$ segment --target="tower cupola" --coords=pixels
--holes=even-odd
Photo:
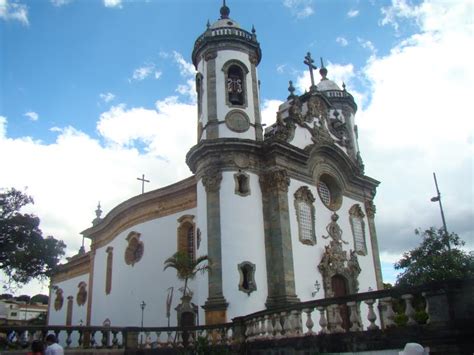
[[[256,67],[261,62],[261,51],[254,27],[250,32],[242,29],[236,21],[229,17],[230,9],[224,1],[220,11],[220,18],[212,24],[208,23],[206,30],[196,39],[192,55],[192,61],[197,71],[196,86],[198,101],[198,142],[205,139],[232,138],[263,140],[259,103],[259,87]]]

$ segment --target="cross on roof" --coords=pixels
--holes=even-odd
[[[150,180],[146,180],[145,177],[145,176],[143,173],[141,178],[138,178],[136,179],[142,182],[142,195],[144,192],[144,183],[147,182],[148,182],[149,184]]]
[[[318,68],[313,64],[314,62],[315,61],[311,58],[311,54],[309,51],[305,57],[304,64],[306,64],[309,68],[310,73],[311,83],[310,91],[317,89],[316,88],[314,81],[314,79],[313,70]]]

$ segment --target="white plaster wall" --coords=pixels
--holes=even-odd
[[[223,287],[224,296],[229,304],[227,315],[228,320],[264,309],[267,296],[267,285],[263,220],[262,199],[257,175],[248,171],[251,194],[245,197],[235,194],[234,172],[224,172],[220,190],[222,251]],[[256,265],[255,278],[257,289],[249,295],[239,290],[240,276],[237,265],[244,261],[249,261]]]
[[[331,238],[325,239],[321,236],[327,236],[326,226],[330,223],[332,213],[321,201],[315,186],[309,186],[305,183],[292,179],[290,184],[288,193],[290,222],[292,238],[293,257],[295,276],[295,286],[297,295],[301,301],[324,298],[324,292],[321,274],[317,268],[324,252],[324,247],[330,243]],[[299,241],[298,227],[294,202],[294,193],[302,186],[308,186],[315,198],[315,203],[316,245],[310,246],[303,244]],[[365,235],[367,247],[367,256],[357,255],[360,266],[362,270],[358,278],[359,282],[359,292],[367,292],[369,287],[373,290],[377,289],[368,224],[367,217],[364,218],[365,226]],[[363,207],[363,203],[344,196],[340,209],[336,212],[339,216],[338,223],[343,232],[342,239],[350,244],[343,244],[343,250],[347,251],[348,256],[350,250],[354,250],[354,241],[349,219],[349,210],[354,204],[358,203]],[[310,294],[315,290],[314,285],[317,280],[322,287],[314,297]],[[361,304],[362,319],[367,315],[366,305]]]
[[[73,296],[73,301],[72,320],[71,325],[79,325],[82,319],[84,325],[86,324],[87,312],[87,302],[83,305],[79,306],[76,301],[76,297],[79,290],[78,286],[80,282],[85,282],[87,285],[87,291],[89,294],[89,274],[85,274],[60,282],[53,284],[63,290],[63,305],[60,310],[56,311],[54,307],[54,302],[56,298],[55,290],[50,288],[50,303],[48,325],[66,325],[68,297]]]
[[[171,315],[171,325],[177,325],[177,320],[175,308],[180,302],[178,289],[183,286],[183,282],[178,280],[174,269],[163,270],[165,259],[177,252],[177,238],[178,218],[186,214],[196,215],[196,208],[185,211],[140,224],[128,229],[121,233],[106,246],[97,249],[94,264],[94,280],[92,310],[92,325],[102,325],[105,319],[110,319],[112,326],[139,326],[141,321],[141,312],[140,305],[141,301],[145,301],[144,326],[167,326],[166,311],[166,303],[167,289],[173,286],[175,291],[173,301]],[[132,230],[142,234],[140,239],[144,244],[144,253],[142,259],[133,266],[125,264],[124,255],[127,244],[126,237]],[[105,282],[107,253],[105,251],[108,246],[113,246],[113,264],[112,289],[109,295],[105,295]],[[188,285],[195,293],[195,298],[199,298],[195,280]]]
[[[217,112],[218,120],[223,122],[227,113],[236,108],[227,106],[225,94],[225,74],[222,69],[226,62],[230,60],[238,60],[245,64],[249,71],[246,75],[246,84],[245,88],[247,96],[247,108],[238,108],[246,113],[249,118],[251,125],[255,124],[254,106],[251,71],[251,64],[248,55],[240,51],[224,50],[223,51],[219,51],[216,60],[216,81],[217,103]],[[224,122],[219,125],[219,137],[227,137],[247,139],[255,139],[255,128],[252,126],[245,132],[240,133],[230,130]]]

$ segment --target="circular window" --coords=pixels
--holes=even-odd
[[[339,209],[342,203],[342,193],[341,189],[335,179],[335,178],[330,175],[326,174],[322,174],[319,178],[317,184],[317,188],[319,196],[324,205],[329,209],[334,211]]]

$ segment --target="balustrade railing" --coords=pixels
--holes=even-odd
[[[263,341],[333,334],[379,331],[396,327],[414,327],[423,324],[449,322],[455,312],[452,303],[453,297],[447,295],[461,283],[457,283],[444,283],[408,289],[393,288],[386,290],[361,293],[342,297],[322,299],[288,305],[284,307],[266,310],[242,317],[234,318],[231,323],[183,328],[179,327],[105,327],[83,326],[0,326],[0,350],[26,348],[34,339],[44,339],[49,332],[55,334],[61,344],[67,349],[79,348],[90,349],[115,349],[158,348],[195,349],[201,345],[231,347]],[[468,297],[474,286],[473,280],[469,280],[467,290]],[[461,313],[455,317],[463,317]]]

